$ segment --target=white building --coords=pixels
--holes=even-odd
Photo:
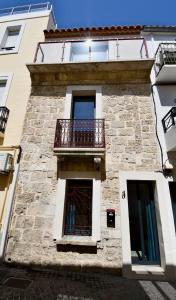
[[[152,95],[156,121],[156,132],[160,150],[161,162],[163,171],[162,180],[162,186],[163,192],[159,201],[162,203],[160,212],[161,224],[163,232],[163,245],[165,249],[164,255],[161,259],[161,266],[165,266],[166,272],[172,270],[174,278],[176,275],[176,200],[176,41],[176,27],[172,26],[145,26],[142,35],[146,41],[149,56],[155,58],[155,62],[151,74],[151,91]]]

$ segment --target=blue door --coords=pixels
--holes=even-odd
[[[169,182],[170,193],[171,197],[172,205],[173,214],[175,227],[175,232],[176,230],[176,182]]]
[[[132,264],[160,264],[160,258],[158,238],[155,208],[153,182],[149,181],[127,181],[128,197],[129,216],[130,230],[131,250]]]

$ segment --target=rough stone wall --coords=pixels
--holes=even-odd
[[[56,201],[57,167],[56,158],[53,154],[53,143],[55,132],[56,119],[63,117],[66,88],[62,87],[40,87],[34,89],[28,104],[22,142],[23,153],[15,199],[13,212],[6,253],[6,261],[10,258],[12,262],[31,264],[37,264],[53,266],[88,266],[114,268],[119,269],[122,265],[120,215],[119,176],[119,170],[130,170],[153,171],[160,169],[159,154],[155,132],[154,121],[155,123],[152,100],[149,94],[149,85],[115,85],[103,87],[103,117],[105,118],[106,130],[106,178],[102,182],[101,217],[101,240],[98,244],[96,253],[61,252],[56,250],[56,246],[53,241],[52,230],[55,211]],[[106,227],[106,208],[115,208],[116,212],[116,229]]]
[[[106,253],[108,259],[120,265],[122,263],[121,258],[121,237],[120,218],[119,171],[157,171],[161,169],[161,165],[159,161],[159,151],[155,131],[155,117],[154,115],[152,99],[149,94],[149,85],[139,85],[103,86],[103,117],[105,118],[106,130],[106,180],[102,182],[102,198],[101,213],[103,222],[102,223],[102,244],[109,242],[114,246],[108,249]],[[107,208],[114,208],[116,212],[116,229],[107,228],[105,220],[105,212]],[[115,244],[118,250],[115,248]]]

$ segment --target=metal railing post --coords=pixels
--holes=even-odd
[[[32,5],[30,3],[28,10],[29,13],[31,9],[31,7]]]
[[[65,51],[65,42],[64,42],[62,48],[62,52],[61,59],[62,63],[64,61]]]
[[[117,60],[118,60],[120,56],[119,55],[119,40],[117,38],[116,43],[116,56]]]

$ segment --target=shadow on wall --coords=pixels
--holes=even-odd
[[[170,174],[168,174],[172,176],[174,181],[176,181],[176,152],[174,151],[172,152],[168,152],[168,159],[171,163],[173,166],[173,170],[171,172],[173,173]]]
[[[62,97],[64,98],[66,94],[66,86],[60,86],[54,85],[52,86],[33,86],[31,92],[31,96],[36,96],[53,97]]]
[[[176,106],[176,85],[162,85],[164,86],[159,86],[157,87],[160,100],[161,107],[162,106],[169,106],[171,107]]]
[[[8,175],[0,174],[0,192],[4,192],[7,187],[9,178],[9,173]]]
[[[147,83],[143,84],[126,84],[116,85],[116,91],[115,95],[116,97],[121,96],[144,96],[149,97],[151,92],[150,85]],[[59,96],[64,98],[66,95],[66,86],[59,86],[56,84],[51,85],[33,86],[32,85],[31,96],[35,97],[36,96],[55,97]],[[106,94],[103,95],[105,96],[112,96],[112,86],[115,87],[112,85],[108,85],[108,88],[106,85]],[[88,85],[86,81],[84,85]]]
[[[4,138],[1,138],[0,136],[0,146],[4,145],[3,144]]]
[[[81,254],[87,253],[92,254],[97,254],[97,247],[87,246],[72,245],[68,244],[69,245],[57,245],[57,251],[60,252],[75,252]]]

